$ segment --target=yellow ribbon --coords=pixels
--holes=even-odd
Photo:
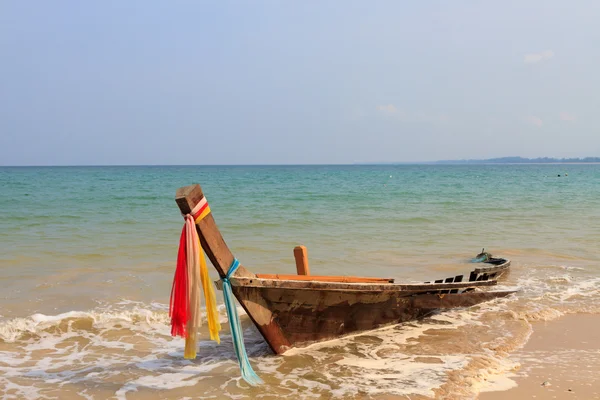
[[[199,289],[199,284],[201,283],[203,289],[206,307],[208,327],[210,335],[210,339],[220,343],[219,331],[221,330],[216,302],[216,298],[213,286],[209,276],[204,253],[197,233],[195,224],[199,222],[210,213],[210,209],[207,204],[202,211],[193,221],[189,214],[186,218],[186,223],[192,224],[194,222],[194,227],[190,226],[187,250],[188,255],[192,260],[192,270],[188,272],[188,277],[190,284],[190,294],[194,294],[195,290]],[[190,298],[190,320],[188,323],[188,334],[185,341],[184,359],[195,359],[197,350],[197,330],[200,321],[199,308],[200,304],[199,297],[195,296]],[[201,282],[197,281],[198,274]]]
[[[200,269],[201,280],[205,297],[206,308],[208,325],[210,334],[210,339],[220,343],[219,332],[221,329],[216,303],[216,298],[213,286],[209,276],[204,255],[204,254],[201,250]]]
[[[200,215],[197,216],[195,220],[196,225],[198,223],[208,215],[211,211],[209,206],[207,205]]]

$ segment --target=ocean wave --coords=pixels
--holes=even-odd
[[[220,344],[210,341],[206,331],[201,331],[197,360],[183,360],[183,339],[170,337],[168,305],[124,300],[85,311],[71,311],[55,315],[35,314],[25,318],[4,319],[0,323],[0,388],[0,396],[9,397],[6,393],[22,398],[49,398],[57,386],[83,395],[82,387],[90,389],[85,394],[95,393],[93,387],[112,387],[104,397],[128,398],[134,392],[141,396],[159,391],[167,396],[182,397],[186,390],[194,390],[203,397],[255,398],[267,392],[274,396],[290,396],[307,398],[332,397],[420,396],[431,397],[473,398],[481,391],[508,388],[513,383],[510,377],[520,366],[510,355],[526,343],[531,334],[533,321],[549,321],[583,308],[598,295],[600,278],[586,278],[564,274],[546,274],[545,270],[534,268],[497,289],[514,288],[514,282],[522,289],[517,295],[468,308],[451,310],[427,318],[291,350],[281,357],[274,356],[247,316],[243,316],[245,344],[253,366],[266,383],[264,388],[250,388],[239,376],[238,366],[232,342],[225,325]],[[218,310],[223,324],[228,320],[222,305]],[[30,382],[31,390],[22,385],[23,380]]]
[[[0,386],[10,387],[15,396],[23,398],[42,398],[59,386],[64,389],[81,392],[81,388],[108,384],[115,389],[111,396],[125,398],[134,391],[140,395],[158,390],[179,396],[184,388],[197,387],[203,397],[222,396],[241,398],[254,398],[266,389],[249,388],[240,378],[231,337],[223,331],[221,344],[209,341],[207,335],[201,335],[197,360],[183,360],[183,339],[171,337],[166,305],[158,303],[145,304],[131,301],[122,301],[89,311],[73,311],[55,315],[36,314],[29,317],[6,320],[1,323],[4,344],[0,353]],[[282,357],[274,356],[261,336],[247,318],[243,318],[245,343],[254,368],[265,381],[269,392],[276,396],[317,397],[328,396],[376,396],[380,394],[432,396],[451,380],[452,373],[459,373],[472,363],[475,356],[483,357],[490,352],[484,342],[468,339],[473,329],[483,332],[489,331],[485,308],[455,310],[431,316],[425,320],[402,324],[314,345],[304,349],[292,350]],[[466,347],[456,346],[443,339],[448,335],[464,343]],[[24,378],[36,389],[30,390],[18,386]],[[498,334],[502,336],[503,327],[498,325]],[[502,307],[503,302],[495,302],[495,307]],[[219,312],[224,320],[224,308]],[[0,396],[9,392],[0,390]]]
[[[35,314],[25,318],[13,318],[0,321],[0,340],[9,343],[17,341],[25,336],[35,335],[44,332],[62,332],[74,329],[85,330],[119,328],[139,329],[143,327],[163,331],[168,327],[170,320],[168,313],[168,306],[157,303],[146,304],[135,302],[123,301],[116,304],[117,308],[109,309],[101,309],[90,311],[71,311],[55,315]],[[219,305],[220,323],[227,323],[227,319],[224,305]],[[206,313],[202,312],[202,323],[206,323]],[[133,309],[123,309],[123,306],[133,305]],[[244,310],[240,307],[239,311],[242,315]]]
[[[565,314],[565,313],[556,309],[548,307],[539,309],[527,310],[510,311],[511,316],[515,319],[518,319],[528,321],[551,321],[559,318]]]

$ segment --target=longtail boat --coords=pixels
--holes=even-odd
[[[330,340],[342,336],[375,329],[384,326],[422,318],[441,309],[472,306],[479,303],[507,296],[515,292],[510,290],[494,291],[488,289],[496,284],[499,278],[509,271],[510,259],[494,258],[483,252],[477,256],[483,262],[469,274],[468,279],[463,282],[463,275],[421,283],[397,283],[391,278],[335,276],[318,276],[309,274],[305,248],[299,247],[294,250],[299,275],[255,274],[240,265],[228,280],[233,294],[275,354],[282,354],[293,347],[303,347],[315,342]],[[224,240],[211,213],[204,213],[201,219],[195,218],[195,224],[202,248],[222,279],[227,278],[229,269],[237,262]],[[176,202],[183,215],[191,214],[200,202],[206,203],[201,187],[197,184],[177,189]]]

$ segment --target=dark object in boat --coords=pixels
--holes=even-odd
[[[472,262],[488,262],[488,260],[492,258],[492,255],[490,253],[486,252],[485,253],[485,248],[482,248],[482,251],[474,257],[471,261]]]
[[[483,248],[481,253],[480,253],[471,260],[471,262],[478,263],[484,263],[501,266],[502,265],[506,262],[506,259],[493,257],[490,252],[485,252],[485,249]]]
[[[398,284],[391,278],[376,278],[333,276],[255,274],[240,265],[231,279],[233,293],[268,344],[275,353],[281,354],[293,347],[302,347],[315,342],[333,339],[345,335],[421,318],[441,309],[470,306],[486,301],[510,295],[516,291],[489,291],[481,290],[497,284],[497,279],[509,269],[510,261],[506,259],[491,259],[495,261],[472,271],[467,282],[463,282],[463,274],[434,282]],[[221,235],[211,213],[196,224],[202,247],[221,278],[225,277],[234,257]],[[177,189],[176,202],[184,215],[189,213],[204,197],[200,186],[196,184]]]

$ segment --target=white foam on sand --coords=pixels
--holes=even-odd
[[[11,389],[10,394],[20,398],[42,398],[51,387],[82,383],[87,385],[112,382],[122,382],[114,395],[124,399],[128,393],[143,390],[170,390],[202,384],[202,395],[208,397],[220,394],[233,398],[249,396],[247,384],[241,381],[230,335],[223,334],[221,345],[205,340],[201,341],[197,360],[183,360],[183,340],[171,337],[167,313],[152,306],[137,304],[131,309],[120,309],[131,304],[112,308],[87,312],[70,312],[52,316],[37,314],[28,318],[4,321],[4,327],[13,350],[0,352],[0,386]],[[257,330],[245,319],[245,343],[254,367],[267,383],[275,383],[275,393],[316,398],[326,393],[337,395],[392,393],[396,394],[417,393],[429,395],[444,382],[446,371],[460,369],[468,360],[464,355],[444,355],[431,362],[420,361],[418,355],[404,355],[398,352],[398,346],[420,337],[429,329],[455,330],[464,325],[480,323],[471,314],[462,310],[431,317],[427,322],[402,325],[315,345],[287,357],[273,356]],[[24,379],[32,384],[27,387],[14,382]],[[0,395],[9,396],[8,390],[0,390]],[[89,387],[85,395],[91,395]]]
[[[532,269],[531,274],[516,281],[522,290],[518,295],[496,300],[467,309],[450,310],[416,322],[407,323],[291,350],[282,357],[274,355],[239,307],[244,327],[245,344],[252,364],[266,384],[260,388],[250,388],[240,377],[232,342],[227,330],[227,320],[224,306],[219,308],[223,331],[220,345],[201,335],[197,360],[183,360],[184,340],[171,337],[167,304],[124,301],[87,311],[72,311],[56,315],[35,314],[29,317],[0,320],[0,397],[33,399],[56,396],[56,387],[64,387],[88,397],[94,396],[94,387],[115,387],[114,396],[125,399],[130,393],[161,390],[167,398],[169,391],[193,387],[198,396],[207,397],[254,398],[264,394],[308,398],[327,396],[342,397],[366,397],[384,394],[403,396],[420,395],[429,397],[460,392],[458,397],[471,398],[481,391],[509,389],[514,382],[510,379],[519,364],[509,354],[527,341],[531,320],[552,320],[566,313],[589,309],[600,296],[600,278],[585,278],[572,274],[548,274],[542,269]],[[506,289],[511,287],[500,286],[495,289]]]
[[[0,397],[11,398],[44,398],[44,389],[50,390],[48,385],[66,385],[81,382],[95,383],[100,382],[110,382],[116,376],[123,376],[121,369],[134,365],[134,369],[153,373],[157,376],[155,384],[147,385],[152,376],[137,377],[125,383],[121,389],[123,393],[144,386],[168,389],[167,381],[174,387],[194,384],[207,376],[207,371],[211,370],[210,362],[194,366],[194,372],[190,373],[190,362],[183,359],[183,339],[171,337],[167,307],[154,303],[147,306],[141,303],[128,302],[91,311],[72,311],[55,315],[35,314],[27,318],[17,318],[0,321],[0,379]],[[221,324],[228,323],[223,307],[219,307]],[[218,359],[218,352],[213,350],[212,359]],[[177,379],[182,372],[188,379]],[[30,385],[19,384],[25,379]]]
[[[455,310],[447,313],[436,315],[424,321],[393,326],[322,343],[318,343],[302,349],[294,349],[286,353],[283,359],[288,359],[291,364],[298,358],[305,360],[304,364],[317,365],[309,368],[299,368],[280,374],[276,365],[268,362],[259,364],[260,370],[275,375],[284,386],[294,383],[308,389],[310,393],[316,397],[329,393],[336,397],[353,396],[370,396],[382,394],[434,396],[436,390],[448,381],[448,372],[459,371],[469,364],[472,354],[455,353],[432,356],[426,352],[420,353],[418,347],[419,340],[432,330],[449,332],[482,324],[478,319],[478,314],[464,310]]]

